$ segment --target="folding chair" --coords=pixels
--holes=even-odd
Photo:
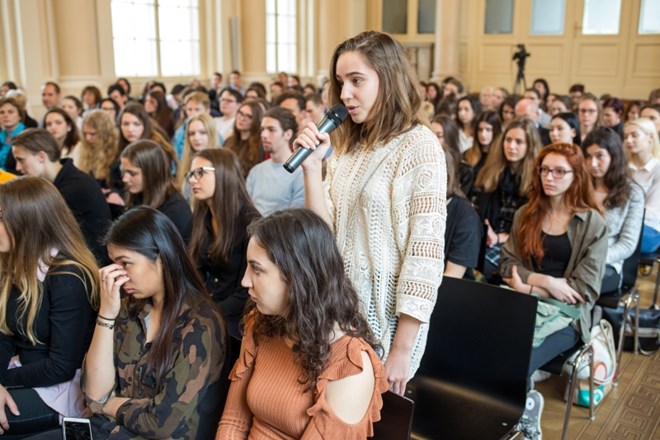
[[[412,432],[412,427],[414,408],[414,402],[409,398],[387,391],[383,396],[383,407],[381,410],[381,420],[374,424],[374,433],[373,440],[409,440]]]
[[[536,316],[537,298],[490,285],[445,277],[439,290],[437,302],[431,318],[426,350],[417,374],[409,384],[407,395],[415,401],[415,411],[413,421],[413,438],[450,439],[500,439],[512,434],[524,411],[527,391],[529,363]]]

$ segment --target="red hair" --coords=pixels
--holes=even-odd
[[[543,189],[540,175],[535,173],[529,195],[529,202],[522,208],[520,226],[514,231],[517,247],[516,251],[525,259],[534,258],[538,263],[543,259],[544,253],[541,233],[544,218],[551,210],[550,202]],[[573,173],[574,180],[564,194],[564,204],[574,212],[582,212],[594,209],[600,212],[600,208],[593,195],[593,188],[583,155],[579,148],[575,145],[563,143],[556,143],[544,147],[539,153],[534,163],[535,171],[541,166],[545,157],[550,154],[555,154],[563,156],[569,164]]]

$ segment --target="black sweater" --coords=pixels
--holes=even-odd
[[[51,267],[43,283],[41,306],[34,322],[35,335],[39,342],[34,346],[19,329],[25,326],[26,316],[18,322],[19,312],[19,291],[15,286],[9,297],[7,307],[7,324],[13,334],[9,335],[0,332],[0,384],[6,387],[40,387],[49,386],[65,382],[73,378],[77,369],[81,367],[83,358],[91,341],[96,315],[88,301],[87,288],[82,280],[87,280],[80,269],[71,264],[58,267]],[[22,367],[8,369],[10,358],[18,354]]]

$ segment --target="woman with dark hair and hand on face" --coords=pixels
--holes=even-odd
[[[139,207],[125,213],[112,226],[107,236],[108,253],[114,263],[100,270],[100,307],[93,338],[83,368],[82,387],[90,408],[95,414],[92,420],[94,438],[148,439],[171,438],[191,440],[201,438],[199,434],[217,426],[217,418],[209,420],[200,416],[203,402],[221,400],[223,396],[215,395],[226,352],[226,336],[224,320],[205,289],[174,225],[166,216],[152,208]]]

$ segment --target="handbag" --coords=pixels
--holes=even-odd
[[[651,309],[639,309],[639,326],[638,339],[640,351],[643,355],[648,355],[657,350],[660,346],[660,309],[649,308]],[[603,314],[605,319],[611,323],[614,330],[614,335],[617,343],[623,321],[624,307],[619,305],[617,308],[613,308],[603,307]],[[632,328],[633,328],[635,310],[631,309],[629,315],[626,320],[624,334],[624,341],[623,348],[628,351],[632,351],[634,345]]]
[[[602,318],[598,324],[593,326],[591,332],[591,342],[594,353],[594,368],[592,373],[592,377],[594,382],[594,405],[598,405],[609,391],[612,386],[612,381],[617,368],[616,361],[616,351],[614,341],[614,331],[611,324]],[[578,367],[577,379],[578,379],[575,389],[574,404],[585,407],[589,407],[589,369],[590,365],[588,361],[585,364]],[[567,385],[565,393],[565,399],[568,395],[569,387]]]

